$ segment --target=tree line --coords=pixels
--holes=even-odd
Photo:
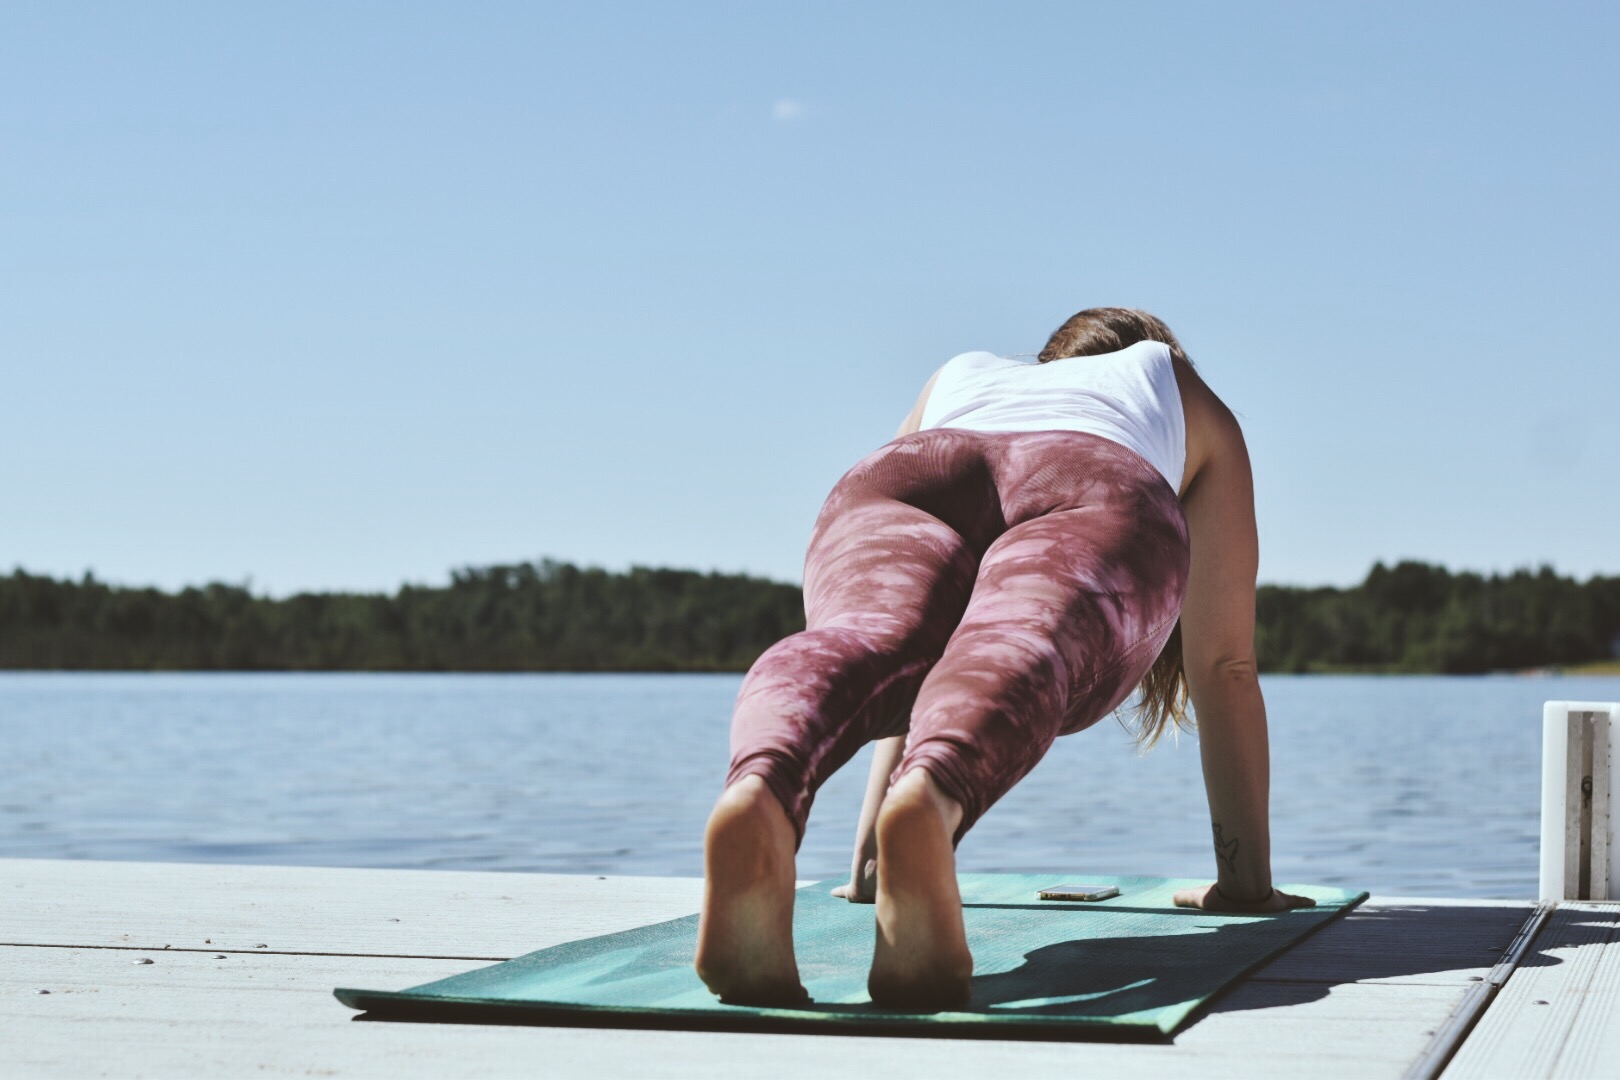
[[[768,646],[805,626],[800,587],[750,576],[634,566],[622,573],[546,559],[537,562],[456,570],[446,587],[407,586],[388,594],[305,593],[279,599],[254,595],[244,587],[216,583],[172,592],[34,575],[19,569],[0,579],[0,668],[102,670],[495,671],[743,671]],[[1463,673],[1568,665],[1620,655],[1620,577],[1594,577],[1582,584],[1549,568],[1486,576],[1405,560],[1389,567],[1378,562],[1360,584],[1351,588],[1262,586],[1257,597],[1257,650],[1263,672],[1373,671]]]
[[[1620,656],[1620,577],[1594,576],[1584,583],[1559,575],[1549,566],[1501,575],[1458,572],[1417,561],[1403,561],[1389,567],[1377,562],[1360,585],[1347,589],[1262,586],[1257,597],[1257,647],[1262,670],[1290,672],[1369,671],[1458,674],[1564,666]]]
[[[457,570],[446,587],[405,586],[393,594],[306,593],[278,599],[252,595],[246,588],[218,583],[174,592],[112,586],[96,580],[55,580],[18,571],[0,581],[0,668],[60,669],[386,671],[743,671],[767,645],[804,626],[799,587],[746,576],[638,567],[621,574],[547,559],[534,563]]]

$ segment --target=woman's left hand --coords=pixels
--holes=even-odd
[[[876,893],[876,859],[866,859],[858,872],[852,873],[850,883],[831,889],[831,895],[845,899],[853,903],[875,903]]]
[[[1308,897],[1285,893],[1274,888],[1269,896],[1260,901],[1242,902],[1229,900],[1212,885],[1179,891],[1174,896],[1174,903],[1181,907],[1189,907],[1212,912],[1255,914],[1272,914],[1296,908],[1313,907],[1317,901]]]

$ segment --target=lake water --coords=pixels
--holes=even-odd
[[[116,674],[0,673],[0,856],[699,876],[703,824],[726,770],[728,722],[740,675],[588,674],[494,675]],[[1263,679],[1272,735],[1274,873],[1277,880],[1357,887],[1386,895],[1532,898],[1537,886],[1541,705],[1547,699],[1620,700],[1620,678],[1272,676]],[[1059,742],[1038,768],[984,817],[958,850],[962,870],[1202,877],[1214,872],[1194,738],[1137,757],[1120,725],[1109,720]],[[869,750],[821,789],[800,856],[801,878],[846,874]]]

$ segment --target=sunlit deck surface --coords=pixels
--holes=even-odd
[[[614,1028],[366,1022],[331,997],[334,986],[400,989],[554,944],[695,913],[700,902],[700,879],[0,859],[0,995],[0,1076],[341,1076],[815,1077],[1233,1077],[1591,1077],[1620,1075],[1620,905],[1375,898],[1221,994],[1168,1044],[1153,1044],[703,1032]]]

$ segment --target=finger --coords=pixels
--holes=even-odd
[[[1173,897],[1173,902],[1176,906],[1191,907],[1201,907],[1199,890],[1183,890],[1175,893]]]

